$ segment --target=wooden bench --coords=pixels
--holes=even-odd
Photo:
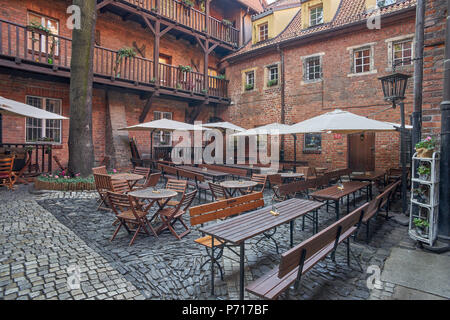
[[[169,166],[164,164],[158,163],[157,165],[157,169],[161,171],[162,175],[165,179],[179,179],[178,169],[175,167]]]
[[[198,189],[199,199],[201,198],[201,192],[203,191],[205,195],[205,201],[206,199],[206,194],[209,190],[209,185],[205,182],[205,178],[203,175],[189,171],[181,169],[177,169],[178,176],[181,178],[184,178],[188,180],[188,185]]]
[[[267,273],[263,276],[250,284],[246,288],[247,291],[259,297],[267,299],[276,299],[295,282],[295,289],[298,288],[302,275],[309,271],[320,261],[326,258],[327,255],[331,253],[334,261],[334,254],[338,245],[346,240],[347,250],[347,263],[350,264],[350,237],[357,231],[369,204],[367,203],[339,220],[320,232],[284,253],[281,257],[280,265]]]
[[[255,210],[264,206],[263,194],[261,192],[257,193],[253,193],[235,198],[218,201],[197,206],[190,208],[190,226],[201,225],[218,220],[222,220],[232,216],[239,215],[245,212]],[[223,255],[223,250],[225,246],[225,242],[215,238],[213,243],[211,236],[203,236],[195,240],[195,242],[205,247],[210,257],[210,262],[216,264],[219,268],[222,280],[223,278],[223,272],[221,267],[217,260]],[[212,257],[208,250],[214,247],[221,249],[216,257]],[[207,261],[200,267],[202,268],[209,261]]]
[[[212,170],[220,171],[225,173],[229,173],[233,178],[233,179],[237,177],[240,178],[248,178],[247,175],[247,170],[243,169],[235,168],[224,166],[219,165],[199,164],[199,167],[203,168],[204,167],[205,167]]]
[[[401,180],[396,182],[392,183],[385,188],[383,192],[370,202],[366,213],[363,218],[362,222],[366,227],[366,242],[369,243],[369,234],[370,220],[375,219],[379,215],[380,211],[384,208],[386,213],[384,218],[388,219],[389,209],[389,202],[396,190],[401,183]]]

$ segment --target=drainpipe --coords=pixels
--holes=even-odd
[[[418,143],[421,139],[422,115],[422,102],[423,80],[423,65],[424,31],[425,7],[425,0],[418,0],[416,7],[416,17],[415,36],[416,40],[415,47],[414,74],[414,101],[412,117],[412,123],[413,127],[412,134],[412,142],[413,150],[416,143]]]
[[[245,35],[245,19],[249,13],[250,12],[250,8],[248,6],[247,9],[243,17],[242,18],[241,31],[242,29],[242,41],[241,45],[242,45],[246,42]]]
[[[2,141],[2,115],[0,112],[0,144],[4,143]]]
[[[446,43],[445,47],[444,68],[443,101],[441,104],[441,134],[440,185],[440,196],[438,224],[438,236],[443,239],[450,240],[450,0],[447,0],[446,37],[445,35]]]
[[[278,44],[277,48],[277,52],[278,51],[280,55],[281,75],[280,87],[281,91],[281,108],[280,112],[281,120],[281,124],[285,124],[286,119],[285,118],[285,64],[284,53]],[[284,136],[281,140],[281,145],[280,160],[284,160]]]

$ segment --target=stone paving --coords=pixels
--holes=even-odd
[[[0,191],[0,206],[0,299],[212,299],[237,299],[239,295],[239,265],[237,261],[227,258],[235,255],[226,251],[222,260],[225,271],[224,282],[216,273],[215,296],[210,296],[210,276],[209,263],[203,269],[199,268],[207,259],[206,250],[193,242],[200,234],[195,226],[191,232],[179,242],[170,232],[165,232],[158,237],[139,235],[132,247],[127,246],[132,236],[122,229],[113,242],[109,240],[115,228],[112,224],[115,219],[112,212],[97,211],[97,194],[93,192],[52,192],[40,194],[29,194],[27,186],[21,186],[14,192]],[[297,292],[292,290],[282,295],[280,299],[390,299],[395,289],[395,284],[385,283],[381,289],[369,289],[367,285],[367,267],[383,269],[384,263],[393,247],[415,249],[415,243],[407,237],[407,228],[380,217],[372,230],[370,243],[366,245],[364,226],[359,238],[351,243],[354,257],[349,267],[346,262],[345,246],[338,247],[335,263],[328,257],[305,275]],[[246,242],[246,282],[256,279],[280,263],[273,241],[257,237]],[[310,222],[306,220],[305,231],[301,230],[301,218],[295,224],[294,243],[299,243],[312,235]],[[288,249],[289,227],[285,225],[278,228],[275,237],[280,246],[280,254]],[[319,214],[319,230],[336,221],[332,209],[328,213],[323,207]],[[71,267],[77,267],[80,273],[81,286],[80,290],[71,290],[67,283],[71,275]],[[271,193],[268,189],[265,193],[266,204],[270,204]],[[246,293],[246,298],[257,299],[251,295]]]

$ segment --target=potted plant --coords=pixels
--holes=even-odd
[[[233,24],[230,20],[224,19],[222,19],[222,23],[224,26],[231,27]]]
[[[417,234],[422,237],[428,238],[428,229],[430,226],[429,222],[427,220],[419,218],[415,218],[414,220],[413,218],[413,224],[415,225]]]
[[[415,200],[419,202],[424,204],[428,204],[429,202],[428,191],[426,186],[421,186],[413,190],[413,196]]]
[[[181,0],[181,2],[184,6],[189,8],[194,6],[194,3],[190,0]]]
[[[179,65],[179,67],[178,67],[181,72],[190,72],[192,71],[192,67],[188,65],[187,66]]]
[[[415,145],[415,148],[417,152],[417,157],[420,158],[431,158],[435,149],[436,145],[435,139],[433,137],[429,136],[428,137],[422,140]]]
[[[430,179],[431,169],[429,166],[425,165],[420,165],[417,170],[417,171],[419,174],[419,179],[425,181],[429,181]]]
[[[278,80],[276,79],[272,79],[274,80],[269,80],[267,84],[268,87],[276,86],[278,84]]]
[[[246,84],[245,86],[245,90],[248,91],[253,90],[254,86],[253,84]]]
[[[35,32],[43,35],[47,35],[51,34],[51,30],[40,24],[33,22],[32,22],[27,26],[27,30],[32,31],[30,32]]]
[[[118,68],[121,63],[123,60],[124,59],[133,58],[137,55],[134,49],[129,47],[123,47],[117,51],[117,57],[115,63],[114,70],[114,74],[118,77],[120,77],[120,71],[118,74]]]

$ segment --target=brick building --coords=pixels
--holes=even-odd
[[[125,167],[130,165],[129,137],[135,136],[142,153],[148,152],[149,144],[149,134],[120,132],[119,128],[164,117],[180,121],[191,122],[195,119],[207,120],[218,116],[230,103],[227,91],[228,81],[221,75],[224,71],[220,61],[234,51],[251,37],[251,15],[263,10],[264,0],[138,0],[125,0],[119,1],[97,0],[98,14],[95,38],[94,62],[93,127],[96,164],[109,155],[113,167]],[[72,1],[66,0],[0,0],[0,96],[26,103],[67,116],[69,115],[69,90],[71,47],[71,31],[66,22],[71,15],[66,12]],[[53,140],[53,154],[59,157],[63,165],[67,163],[68,121],[48,121],[25,119],[3,115],[0,119],[0,135],[2,143],[35,143],[45,137]],[[155,146],[167,144],[167,134],[160,137],[158,133],[154,136]],[[128,48],[133,48],[135,55],[127,56]]]
[[[253,27],[252,40],[247,42],[239,51],[229,55],[225,59],[231,106],[221,113],[222,118],[247,128],[275,122],[293,124],[336,109],[342,109],[377,120],[400,123],[400,109],[393,110],[384,100],[379,78],[392,72],[394,62],[398,65],[396,71],[413,75],[413,64],[409,59],[414,58],[415,10],[415,0],[396,1],[354,0],[280,0],[268,6],[264,12],[252,16]],[[354,170],[373,170],[399,166],[399,132],[360,135],[308,134],[297,136],[297,159],[307,161],[312,166],[333,168],[350,166]],[[407,125],[413,108],[413,86],[410,80],[405,101]],[[284,158],[293,161],[293,138],[285,136]],[[277,28],[280,32],[273,31],[278,22],[283,24],[283,28]]]

